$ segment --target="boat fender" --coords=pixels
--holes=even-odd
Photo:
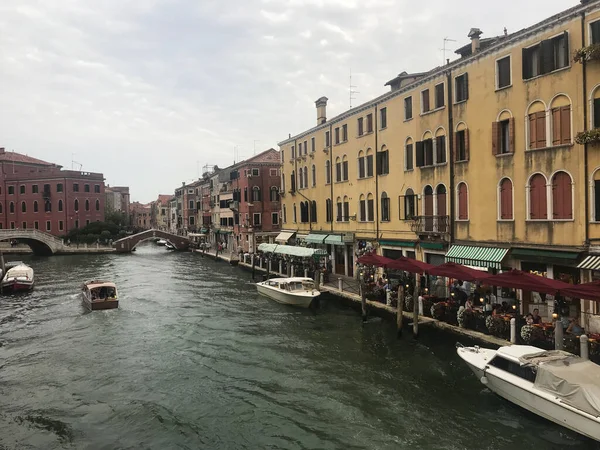
[[[486,376],[484,374],[480,379],[480,380],[483,385],[487,385],[488,384],[488,380]]]

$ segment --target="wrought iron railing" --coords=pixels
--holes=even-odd
[[[416,233],[430,233],[445,234],[449,233],[450,229],[450,223],[449,216],[414,216],[411,226],[412,231]]]

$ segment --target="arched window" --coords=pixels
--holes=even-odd
[[[291,174],[291,185],[290,187],[292,192],[295,192],[296,190],[296,182],[295,171],[292,171]]]
[[[331,182],[331,165],[329,160],[327,160],[325,164],[326,180],[326,184],[330,184]]]
[[[499,198],[500,220],[513,220],[513,185],[511,179],[505,178],[500,181],[499,186]]]
[[[86,199],[85,204],[85,210],[88,211],[90,210],[90,203],[88,199]]]
[[[439,184],[436,188],[436,194],[437,198],[435,215],[440,216],[447,216],[446,200],[446,196],[447,192],[445,185]]]
[[[374,198],[372,194],[368,192],[367,197],[367,221],[374,221]]]
[[[547,147],[546,132],[546,105],[540,100],[531,103],[527,110],[528,125],[527,130],[527,149],[535,149]]]
[[[529,181],[529,220],[547,220],[548,217],[547,212],[547,198],[546,179],[543,175],[538,173],[532,176]]]
[[[458,220],[469,220],[468,207],[468,189],[466,183],[462,182],[457,185],[457,193],[458,215]]]
[[[63,201],[61,200],[59,200],[58,205],[58,211],[61,212],[63,211]]]
[[[309,213],[308,208],[308,202],[300,202],[300,221],[301,223],[305,223],[309,222],[308,213]]]
[[[313,200],[310,205],[310,221],[314,223],[318,222],[317,221],[317,205],[316,201]]]
[[[340,157],[338,157],[336,158],[335,167],[336,172],[335,181],[337,182],[341,182],[342,180],[342,162]]]
[[[15,211],[15,207],[14,202],[10,202],[9,207],[9,211],[12,215]]]
[[[377,170],[377,174],[382,175],[389,174],[389,151],[384,144],[377,153],[377,164],[376,162]]]
[[[304,183],[303,170],[301,166],[298,170],[298,179],[299,189],[303,189],[304,187]]]
[[[45,201],[45,212],[51,212],[52,210],[52,204],[50,200],[46,200],[48,201]]]
[[[252,189],[252,201],[255,202],[260,202],[261,200],[261,192],[260,187],[256,186],[255,185]]]
[[[332,200],[328,198],[327,200],[326,198],[326,220],[328,223],[333,221],[333,207]]]
[[[447,162],[446,151],[446,141],[445,130],[440,126],[435,133],[434,148],[435,146],[434,157],[434,164],[443,164]]]
[[[409,171],[414,169],[414,151],[413,147],[414,147],[412,138],[410,137],[406,139],[404,151],[404,170]]]
[[[38,204],[38,202],[36,201],[34,201],[33,206],[33,212],[36,213],[37,213],[39,209]]]
[[[346,155],[343,155],[342,160],[342,180],[344,181],[348,181],[348,159]]]
[[[307,188],[309,187],[308,178],[308,168],[305,166],[303,170],[304,172],[304,187]]]
[[[75,199],[74,204],[74,210],[76,213],[79,209],[79,203],[78,199]]]
[[[553,98],[550,104],[551,121],[550,121],[552,141],[552,145],[556,146],[561,145],[571,144],[571,101],[566,95],[560,94]]]
[[[293,222],[296,223],[297,221],[297,208],[295,202],[293,205]]]
[[[95,202],[95,207],[96,211],[100,211],[100,202],[97,198]],[[198,211],[199,210],[201,209],[200,202],[198,202],[197,207]],[[164,214],[164,209],[163,212]]]
[[[359,198],[359,221],[364,222],[367,220],[366,209],[366,198],[364,194],[361,194]]]
[[[21,209],[23,213],[26,213],[27,209],[26,204],[27,203],[23,201],[21,205]]]
[[[270,190],[270,201],[273,202],[279,201],[279,191],[277,187],[276,186],[272,186]]]
[[[590,129],[600,128],[600,83],[592,89],[590,97]]]
[[[366,151],[365,163],[366,165],[365,169],[366,173],[366,177],[373,177],[374,173],[373,153],[372,149],[368,148]]]
[[[361,149],[358,154],[358,178],[361,179],[366,177],[366,174],[365,157],[364,153]]]
[[[381,193],[381,221],[385,222],[390,221],[390,200],[386,192]]]
[[[568,173],[560,171],[555,173],[552,179],[552,205],[553,219],[564,220],[569,220],[573,219],[572,188],[572,180]]]
[[[348,196],[344,196],[343,201],[343,218],[345,222],[348,222],[349,220],[350,215],[349,210],[349,200]]]
[[[469,160],[469,136],[467,127],[464,122],[459,122],[456,127],[456,130],[454,136],[454,158],[456,162],[467,161]]]
[[[433,231],[434,202],[433,189],[429,184],[424,189],[423,193],[423,197],[424,209],[423,207],[425,218],[425,231]]]
[[[514,138],[515,120],[511,111],[507,109],[503,109],[498,115],[495,122],[492,123],[492,155],[513,154],[515,150],[515,145]]]
[[[283,222],[286,223],[287,223],[287,214],[286,205],[284,204],[282,208]]]
[[[315,187],[316,187],[316,167],[313,163],[312,168],[312,186]]]
[[[404,215],[403,220],[410,220],[414,218],[417,214],[417,197],[414,193],[414,191],[410,188],[406,190],[403,201],[404,201]]]
[[[337,209],[336,213],[337,213],[336,217],[336,221],[340,222],[343,221],[343,205],[341,197],[338,197],[336,201],[336,209]]]

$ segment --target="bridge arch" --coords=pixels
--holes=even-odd
[[[15,240],[20,243],[23,243],[29,246],[35,255],[48,256],[58,252],[64,248],[64,244],[61,240],[50,234],[38,230],[16,229],[7,229],[3,230],[0,230],[0,240]]]
[[[190,242],[186,236],[182,236],[176,235],[155,229],[151,229],[118,240],[112,243],[118,253],[129,253],[140,243],[151,239],[162,238],[174,246],[178,250],[188,250]]]

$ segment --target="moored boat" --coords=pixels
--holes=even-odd
[[[118,308],[119,303],[117,289],[115,284],[108,281],[95,280],[86,282],[82,286],[82,301],[85,306],[92,311]]]
[[[311,278],[295,277],[290,278],[273,278],[256,284],[258,292],[280,303],[299,307],[308,308],[311,304],[314,298],[318,297],[321,293],[314,287],[314,282]]]
[[[160,246],[165,246],[167,243],[167,241],[163,239],[160,239],[156,241],[156,244]]]
[[[459,344],[456,352],[468,365],[482,383],[495,393],[509,401],[549,420],[595,440],[600,442],[600,366],[564,351],[547,351],[533,346],[521,345],[504,346],[497,350],[474,347],[464,347]]]
[[[3,277],[1,283],[2,291],[7,292],[28,291],[33,289],[35,280],[34,277],[34,270],[29,266],[21,262],[19,262],[6,269],[6,273]]]

